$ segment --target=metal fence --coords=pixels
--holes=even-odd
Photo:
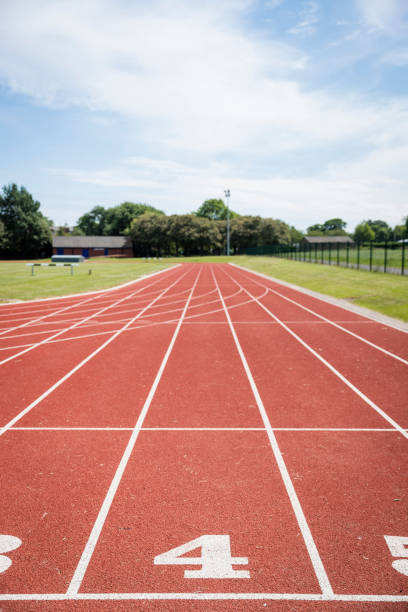
[[[299,261],[324,264],[378,272],[408,275],[408,267],[406,257],[407,245],[403,242],[391,242],[377,243],[372,242],[368,243],[343,244],[339,243],[323,243],[288,245],[268,245],[246,249],[246,255],[269,255]]]

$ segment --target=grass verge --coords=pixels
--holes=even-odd
[[[75,293],[79,293],[103,289],[124,283],[170,266],[169,261],[145,261],[133,258],[126,259],[94,258],[75,266],[73,276],[69,267],[34,267],[34,276],[31,276],[31,268],[27,266],[25,261],[0,261],[0,303],[12,300],[26,300],[47,297],[53,297]],[[49,263],[50,259],[37,261],[36,263]]]

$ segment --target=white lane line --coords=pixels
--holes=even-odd
[[[82,316],[72,318],[48,322],[48,321],[38,324],[33,324],[26,333],[9,335],[5,338],[0,338],[0,342],[9,341],[10,339],[17,338],[32,337],[36,335],[46,334],[49,330],[31,331],[31,328],[35,328],[37,326],[63,324],[85,320]],[[150,302],[146,298],[151,296],[152,294],[157,295],[160,291],[145,293],[142,299],[136,300],[131,302],[132,309],[127,308],[127,309],[117,311],[115,314],[133,313],[135,305],[144,304]],[[99,325],[117,323],[121,323],[129,319],[116,319],[113,321],[99,321],[89,324],[90,327],[97,324]],[[19,347],[9,347],[1,347],[0,350],[6,350],[10,348],[21,348]],[[78,311],[74,314],[79,314],[81,312],[89,312],[89,308],[82,311]],[[159,307],[161,308],[165,305],[169,305],[177,302],[168,302]],[[198,304],[191,307],[192,308],[202,307],[202,304]],[[57,332],[62,330],[64,328],[58,328],[51,331]],[[98,314],[94,312],[99,308],[92,308],[93,314]],[[110,316],[112,315],[108,313],[108,315],[103,315],[103,317]],[[58,313],[53,313],[45,316],[50,316]],[[23,346],[28,346],[33,343],[28,343]],[[110,300],[109,305],[113,304],[112,300]],[[128,295],[129,299],[134,293]],[[236,293],[237,295],[240,291],[239,289]],[[214,290],[209,293],[216,292]],[[185,300],[177,300],[181,302]],[[200,298],[204,297],[202,294]],[[198,299],[196,297],[192,299]]]
[[[8,431],[133,431],[134,427],[40,427],[20,427],[13,427]],[[267,430],[263,427],[237,427],[233,428],[219,427],[142,427],[140,431],[263,431]],[[396,429],[392,428],[292,428],[272,428],[273,431],[306,432],[384,432],[399,433]]]
[[[408,366],[408,361],[376,344],[344,327],[337,322],[335,322],[321,315],[309,308],[284,295],[277,291],[269,287],[269,291],[274,294],[287,301],[317,317],[323,321],[352,336],[368,345],[401,362]],[[244,275],[244,278],[263,288],[267,288],[265,285]],[[291,321],[286,323],[292,323]]]
[[[96,308],[86,308],[77,310],[75,314],[87,313],[90,311],[98,309],[99,306],[112,303],[116,299],[108,295],[106,300],[104,294],[101,294],[91,299],[98,299],[97,306]],[[142,298],[136,299],[130,303],[133,305],[149,301],[147,298],[151,297],[152,295],[156,295],[161,291],[153,291],[144,293]],[[56,323],[54,322],[43,321],[39,323],[32,323],[33,328],[43,325],[51,325]],[[58,321],[59,323],[72,322],[80,319],[83,316],[79,316],[75,318],[63,319]],[[182,291],[172,294],[171,299],[188,293],[188,289],[187,291]],[[202,294],[194,297],[195,300],[205,297],[206,294]],[[52,309],[47,310],[48,315],[52,314],[56,314],[56,311]],[[139,280],[148,280],[147,278],[132,280],[132,284],[136,283]],[[151,275],[152,278],[155,275],[170,270],[163,270]],[[72,307],[79,306],[82,302],[78,302],[75,304],[71,304]],[[124,291],[117,292],[121,297],[125,295]],[[15,319],[7,319],[10,321],[16,320],[17,321],[21,321],[22,317]],[[26,311],[29,312],[33,312],[37,313],[45,311],[36,310],[38,311]],[[32,320],[36,317],[24,317]],[[150,285],[146,285],[147,289]],[[168,278],[171,278],[170,274]],[[215,290],[211,291],[215,293]]]
[[[278,323],[297,341],[320,361],[367,404],[372,408],[407,439],[408,439],[408,432],[403,428],[384,411],[361,391],[343,375],[329,362],[320,355],[301,338],[275,315],[254,296],[253,297],[247,289],[243,288],[245,292],[249,296],[271,317]],[[223,272],[239,286],[242,286],[238,282],[231,277],[226,271]]]
[[[153,282],[146,287],[142,287],[131,293],[119,299],[86,317],[67,327],[36,343],[32,344],[26,348],[0,361],[0,366],[30,351],[51,341],[57,337],[73,329],[95,317],[108,310],[116,306],[126,300],[129,299],[155,284],[160,282],[161,278]],[[156,275],[161,273],[159,271]],[[132,320],[133,323],[134,318]]]
[[[156,317],[166,315],[175,312],[179,312],[181,308],[176,310],[166,311],[150,315],[146,317],[141,317],[140,321],[144,324],[133,327],[128,327],[126,331],[131,331],[137,329],[161,325],[176,323],[179,319],[169,319],[162,321],[155,321],[151,322],[150,319]],[[79,340],[102,335],[111,334],[118,330],[108,330],[89,334],[83,334],[79,336],[73,336],[56,340],[51,340],[48,338],[47,343],[51,344],[75,340]],[[185,319],[184,323],[195,323],[194,321],[190,321],[189,319],[197,318],[223,311],[222,307],[218,309],[192,315],[188,315]],[[109,325],[130,321],[129,319],[124,319],[105,322],[97,322],[84,326],[84,329],[100,326]],[[250,299],[227,307],[230,310],[248,304],[252,303],[253,299]],[[1,351],[34,346],[31,344],[27,344],[10,347],[4,347],[0,348]],[[259,298],[261,298],[265,296],[268,290],[265,291]],[[204,321],[205,322],[196,322],[201,324],[205,324],[208,322]],[[196,306],[192,306],[190,310],[197,307]],[[227,325],[227,322],[222,322],[222,324]]]
[[[16,303],[5,302],[0,304],[0,308],[4,308],[8,307],[12,308],[22,306],[29,304],[41,303],[49,301],[69,299],[77,297],[79,298],[88,295],[102,294],[106,292],[120,290],[136,282],[142,281],[162,272],[173,270],[182,265],[183,264],[178,263],[170,265],[158,271],[140,275],[139,277],[130,281],[117,285],[103,289],[73,294],[43,298],[38,298],[30,300],[26,300]]]
[[[356,314],[378,324],[385,325],[404,333],[408,333],[408,324],[402,321],[398,321],[380,313],[351,303],[347,303],[346,300],[332,297],[282,280],[239,265],[230,261],[228,265],[230,265],[242,271],[251,273],[267,280],[273,284],[277,284],[303,294],[351,313]]]
[[[37,318],[30,319],[24,323],[0,331],[0,336],[30,325],[33,325],[47,318],[52,316],[57,315],[65,311],[76,307],[94,300],[101,296],[93,296],[77,303],[71,304],[60,309],[49,313],[41,316]],[[7,338],[2,338],[2,340],[7,340]]]
[[[149,308],[150,304],[149,304],[130,321],[89,355],[80,362],[66,374],[62,377],[35,400],[31,403],[15,417],[0,429],[0,436],[4,434],[9,429],[24,416],[29,412],[56,389],[60,386],[89,361],[113,341],[134,321],[143,314],[143,312]],[[161,294],[152,300],[151,304],[155,303],[163,295],[183,278],[188,272],[185,272],[162,292]]]
[[[265,428],[278,466],[288,495],[308,552],[318,581],[323,594],[328,595],[332,595],[333,591],[328,577],[301,506],[281,452],[254,379],[241,346],[214,273],[211,267],[213,277],[226,317],[246,374],[259,410]]]
[[[221,600],[226,601],[230,600],[241,601],[259,600],[274,601],[311,601],[334,602],[408,602],[408,595],[366,594],[338,594],[329,595],[310,593],[270,593],[266,592],[238,593],[225,592],[217,593],[210,592],[206,593],[200,592],[178,592],[161,593],[157,592],[137,593],[126,592],[128,593],[98,593],[64,594],[59,593],[39,594],[0,594],[0,601],[75,601],[138,600],[208,600],[212,601]]]
[[[26,323],[2,330],[1,333],[5,333],[9,330],[17,329],[30,324],[34,326],[42,324],[37,322],[43,319],[57,314],[71,308],[75,308],[81,305],[94,300],[100,300],[101,303],[106,302],[110,303],[109,294],[114,291],[122,292],[119,290],[127,285],[133,285],[149,278],[173,269],[172,267],[152,273],[150,276],[142,276],[129,282],[117,287],[113,287],[94,292],[88,292],[71,296],[70,300],[75,297],[80,298],[88,295],[92,296],[84,300],[76,301],[58,310],[54,309],[59,305],[57,304],[53,307],[45,309],[27,310],[22,311],[17,309],[21,304],[7,304],[13,309],[7,314],[0,313],[0,318],[2,317],[6,319],[1,321],[1,325],[10,321],[19,321],[29,319]],[[54,298],[44,298],[44,300],[57,300],[66,298],[68,296],[58,296]],[[25,317],[19,316],[25,314],[33,314],[33,316]],[[18,318],[10,318],[10,315],[18,315]],[[43,316],[37,317],[36,315],[46,312]],[[48,324],[48,321],[43,321],[43,324]],[[85,312],[91,310],[86,307]],[[182,264],[178,264],[174,267],[176,268]]]
[[[194,282],[177,325],[150,390],[138,418],[115,474],[102,505],[90,535],[77,566],[67,591],[68,596],[78,593],[87,569],[105,522],[107,516],[136,442],[155,393],[161,379],[164,370],[173,348],[184,318],[192,297],[201,273],[202,268],[201,266]]]

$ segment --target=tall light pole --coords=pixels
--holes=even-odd
[[[231,255],[230,254],[230,215],[229,206],[230,190],[228,189],[223,191],[225,192],[224,193],[227,201],[227,256]]]

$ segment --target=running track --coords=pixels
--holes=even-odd
[[[0,356],[2,384],[0,435],[0,610],[59,610],[280,611],[408,611],[408,335],[404,332],[315,298],[232,265],[184,264],[111,291],[1,306],[0,311]]]

